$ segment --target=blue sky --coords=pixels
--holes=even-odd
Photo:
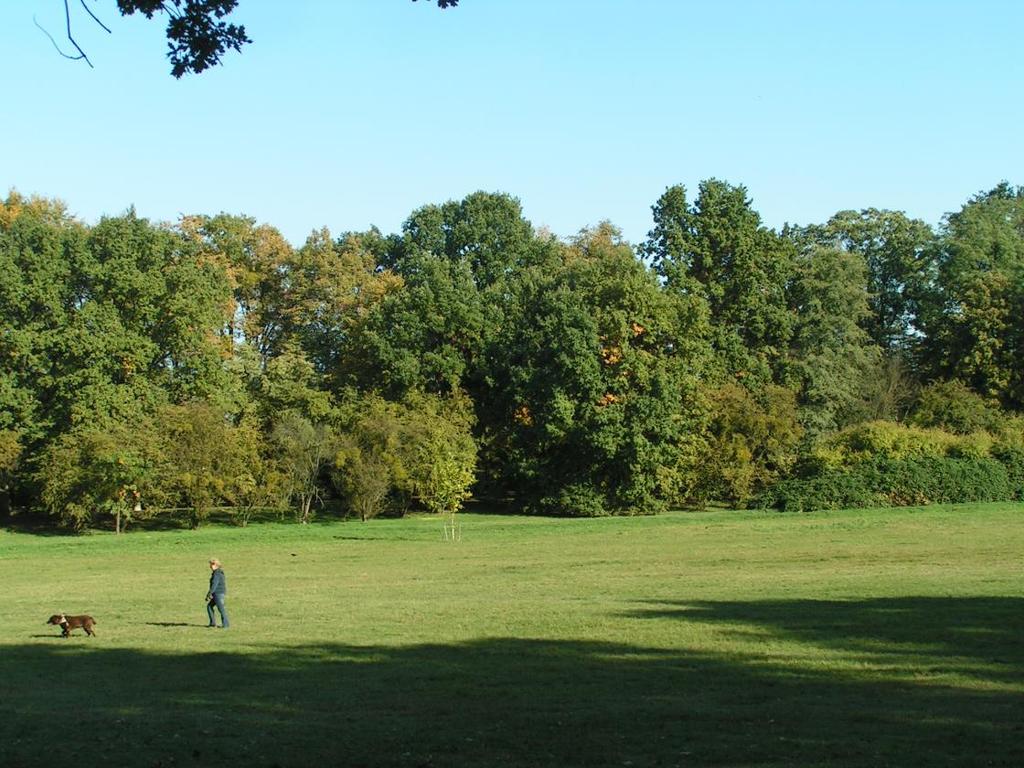
[[[242,213],[276,226],[296,245],[313,229],[397,231],[412,210],[482,190],[508,192],[521,199],[527,219],[564,237],[607,218],[635,243],[650,229],[650,207],[667,186],[715,177],[746,186],[767,225],[822,222],[839,209],[874,207],[902,210],[933,225],[976,193],[1005,180],[1024,185],[1024,58],[1020,53],[1024,3],[1013,0],[862,2],[631,0],[466,0],[450,11],[407,0],[241,0],[233,17],[255,41],[216,69],[176,81],[169,74],[162,21],[120,18],[114,0],[87,0],[114,33],[106,35],[77,9],[74,33],[96,68],[60,58],[32,18],[61,40],[64,21],[62,0],[0,2],[0,60],[6,72],[0,124],[0,188],[60,198],[88,223],[134,205],[141,216],[172,221],[184,213]]]

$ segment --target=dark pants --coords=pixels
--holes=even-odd
[[[215,626],[214,606],[216,606],[220,614],[221,620],[221,626],[225,628],[229,627],[229,621],[225,606],[224,595],[215,593],[211,597],[207,604],[207,609],[209,620],[209,626]]]

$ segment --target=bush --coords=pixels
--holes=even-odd
[[[820,457],[828,457],[826,464],[830,466],[850,466],[879,457],[897,460],[928,457],[938,458],[949,454],[951,447],[959,440],[956,436],[938,429],[911,427],[888,421],[872,421],[851,426],[827,438],[813,453]]]
[[[706,455],[700,469],[702,496],[729,502],[738,507],[745,505],[759,491],[790,471],[798,457],[798,445],[803,433],[797,418],[795,394],[785,388],[774,386],[765,387],[762,403],[740,385],[728,384],[711,393],[712,420]]]
[[[781,482],[762,495],[758,500],[761,507],[773,507],[787,511],[882,506],[898,506],[1007,500],[1020,497],[1024,474],[1024,452],[1014,455],[1014,460],[1019,462],[1013,469],[993,458],[920,457],[897,459],[881,457],[848,468],[827,470],[813,477],[797,478]]]
[[[1009,484],[1013,499],[1024,500],[1024,447],[1012,445],[1000,445],[993,450],[993,456],[1006,470]]]
[[[1013,496],[1006,468],[996,460],[988,458],[941,459],[929,458],[899,461],[882,459],[871,464],[868,469],[873,478],[873,486],[885,497],[888,506],[922,505],[932,503],[955,503],[1006,500]]]
[[[994,431],[999,446],[1006,446],[1015,447],[1024,450],[1024,415],[1013,415],[1001,419],[997,427]]]
[[[469,400],[460,394],[444,398],[439,396],[412,392],[401,402],[392,402],[369,394],[347,404],[347,423],[341,431],[332,474],[333,481],[351,511],[364,520],[386,513],[400,514],[412,500],[431,513],[455,514],[470,495],[469,491],[475,479],[477,451],[471,432],[473,418]]]
[[[532,514],[563,517],[598,517],[607,516],[612,513],[607,509],[605,496],[599,490],[588,484],[572,484],[559,489],[556,493],[542,497],[533,505],[529,505],[525,511]],[[616,514],[623,514],[618,509]]]
[[[1001,420],[995,433],[980,429],[969,433],[955,434],[933,427],[907,426],[885,421],[867,422],[850,427],[819,442],[798,464],[796,476],[776,484],[756,498],[759,506],[793,510],[828,509],[884,505],[891,506],[1024,499],[1024,420],[1008,417]]]
[[[881,506],[884,502],[882,497],[871,489],[863,474],[833,470],[816,477],[791,479],[782,481],[766,491],[758,498],[757,505],[762,508],[776,508],[786,511],[808,511],[820,509],[837,509]]]
[[[935,382],[921,390],[910,419],[913,424],[924,427],[938,428],[957,434],[968,434],[982,430],[992,429],[999,422],[999,410],[988,404],[984,398],[973,391],[960,381]]]
[[[973,433],[960,436],[949,444],[947,448],[947,455],[956,458],[986,458],[991,456],[995,440],[991,434],[985,431],[978,431]]]

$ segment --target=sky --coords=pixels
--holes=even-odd
[[[133,206],[141,217],[172,222],[187,214],[240,213],[276,227],[296,246],[313,230],[397,232],[415,208],[462,198],[477,190],[506,192],[520,199],[526,218],[564,238],[607,219],[635,244],[651,229],[651,207],[669,185],[684,184],[693,196],[700,181],[712,177],[744,185],[767,226],[820,223],[839,210],[874,207],[903,211],[930,224],[1001,181],[1024,185],[1024,57],[1020,52],[1024,3],[1017,0],[775,0],[463,0],[454,10],[406,0],[241,0],[229,20],[245,25],[252,44],[226,57],[222,66],[177,80],[169,74],[163,21],[120,17],[114,0],[71,0],[73,34],[94,65],[61,58],[38,23],[67,50],[63,0],[0,1],[0,62],[7,73],[0,103],[0,189],[64,200],[71,212],[89,224]],[[108,35],[85,15],[82,1],[113,31]]]

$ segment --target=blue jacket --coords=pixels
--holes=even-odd
[[[210,595],[218,594],[223,597],[226,596],[226,578],[222,568],[217,568],[211,572],[209,592]]]

